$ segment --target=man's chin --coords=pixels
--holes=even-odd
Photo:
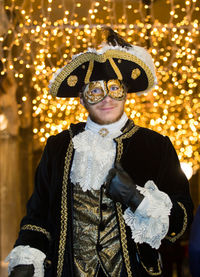
[[[103,125],[108,125],[116,122],[122,117],[123,113],[121,114],[117,117],[104,117],[100,118],[96,117],[91,117],[92,121],[93,121],[98,124]]]

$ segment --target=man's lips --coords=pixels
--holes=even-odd
[[[101,107],[100,110],[105,111],[109,111],[114,109],[116,107],[112,106],[108,106],[110,107]]]

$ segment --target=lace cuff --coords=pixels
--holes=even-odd
[[[44,270],[43,263],[46,256],[44,253],[39,250],[35,248],[31,248],[31,247],[27,245],[25,246],[18,246],[13,249],[4,261],[9,262],[8,269],[9,276],[14,267],[21,264],[22,265],[34,264],[34,277],[43,277],[44,275]]]
[[[132,237],[136,243],[147,243],[153,248],[158,249],[161,243],[161,241],[166,235],[168,231],[169,227],[169,219],[170,211],[172,207],[172,203],[169,197],[165,192],[159,191],[157,187],[153,181],[148,181],[144,187],[137,186],[137,188],[145,197],[134,213],[132,212],[130,208],[127,208],[123,216],[126,224],[131,228]]]

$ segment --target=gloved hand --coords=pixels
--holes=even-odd
[[[132,179],[127,172],[125,172],[119,163],[116,163],[115,168],[112,168],[109,172],[106,181],[106,192],[107,196],[113,200],[113,201],[118,202],[127,206],[128,207],[130,207],[133,212],[137,209],[138,205],[140,204],[144,197],[136,188],[136,184],[135,183]]]
[[[12,273],[8,276],[11,277],[33,277],[34,275],[34,268],[33,264],[29,264],[31,265],[19,265],[15,266],[11,272]]]

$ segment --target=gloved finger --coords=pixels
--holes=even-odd
[[[115,168],[111,168],[108,173],[107,177],[106,178],[106,183],[110,183],[110,182],[116,174],[116,169]]]
[[[118,171],[118,175],[122,178],[122,176],[124,180],[124,178],[128,178],[132,179],[128,173],[124,170],[120,162],[116,162],[115,166],[116,170],[116,175]]]
[[[19,265],[15,266],[11,272],[12,273],[8,276],[11,277],[33,277],[34,273],[34,268],[33,264],[29,264],[31,265]]]
[[[109,171],[109,172],[106,178],[105,187],[105,192],[108,197],[109,197],[110,184],[112,180],[115,176],[116,174],[116,170],[115,168],[111,168]]]
[[[120,171],[124,171],[124,170],[120,162],[116,162],[115,164],[115,168]]]

